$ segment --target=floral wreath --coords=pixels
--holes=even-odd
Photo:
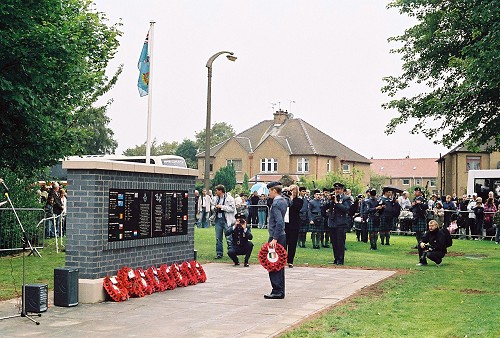
[[[180,267],[176,263],[172,263],[172,264],[169,268],[169,277],[173,278],[178,286],[182,287],[186,287],[189,283],[189,277],[182,274],[181,271]]]
[[[145,297],[145,287],[140,278],[138,278],[136,274],[132,268],[128,267],[123,267],[117,272],[117,276],[126,288],[129,293],[130,297]]]
[[[180,267],[181,273],[182,275],[187,277],[188,279],[188,284],[190,285],[194,285],[198,283],[198,279],[197,276],[193,270],[191,266],[190,262],[183,262]]]
[[[158,275],[158,270],[153,266],[146,271],[146,279],[148,283],[148,284],[153,285],[155,292],[161,292],[166,291],[168,286],[166,282],[161,281]]]
[[[126,288],[120,286],[116,277],[112,277],[106,276],[103,281],[103,286],[107,293],[115,302],[119,302],[128,300],[128,292]]]
[[[197,261],[194,260],[190,262],[191,266],[195,272],[196,275],[199,283],[204,283],[207,279],[206,273],[205,272],[203,268]]]
[[[143,284],[144,288],[144,293],[147,295],[149,295],[156,291],[155,290],[154,284],[148,282],[147,275],[146,277],[146,272],[141,268],[137,268],[135,271],[136,277],[137,275],[139,279],[142,284]]]
[[[287,257],[287,253],[285,249],[281,244],[277,243],[274,249],[270,248],[268,241],[262,245],[262,246],[259,252],[258,256],[260,264],[269,272],[280,271],[286,264]]]
[[[171,277],[170,270],[170,266],[164,264],[160,266],[159,273],[159,278],[167,285],[167,289],[170,290],[174,289],[178,286],[175,280],[172,275]]]

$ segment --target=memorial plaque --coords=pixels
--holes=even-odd
[[[108,235],[108,241],[134,240],[135,239],[170,236],[187,234],[188,218],[188,195],[187,191],[171,191],[120,189],[110,189],[109,194]]]

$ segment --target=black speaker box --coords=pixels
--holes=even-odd
[[[29,284],[25,286],[25,312],[31,312],[38,313],[47,311],[48,305],[48,284]]]
[[[78,305],[78,269],[60,268],[55,268],[54,271],[54,305],[58,306],[69,307]]]

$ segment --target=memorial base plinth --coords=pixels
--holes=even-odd
[[[79,279],[79,283],[78,296],[80,303],[98,303],[102,302],[106,300],[106,292],[103,286],[103,282],[104,278],[97,279]]]

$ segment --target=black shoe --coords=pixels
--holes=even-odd
[[[288,266],[289,268],[293,268],[295,266],[291,263],[289,263]]]
[[[244,263],[244,267],[249,267],[250,266],[249,263]]]
[[[214,258],[217,259],[222,259],[223,256],[222,255],[218,255]]]
[[[275,294],[272,293],[264,295],[264,298],[267,299],[284,299],[284,294]]]
[[[234,266],[238,266],[241,264],[238,262],[234,262]]]

